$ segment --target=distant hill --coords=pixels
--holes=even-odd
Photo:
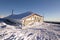
[[[43,21],[46,23],[58,24],[60,24],[60,22],[48,21]]]
[[[5,19],[4,18],[0,18],[0,22],[3,22]]]

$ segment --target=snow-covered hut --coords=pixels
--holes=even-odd
[[[37,14],[32,12],[27,12],[25,13],[24,13],[16,15],[10,15],[6,17],[5,18],[16,23],[19,23],[24,26],[29,25],[31,25],[36,22],[42,23],[43,21],[43,16]]]

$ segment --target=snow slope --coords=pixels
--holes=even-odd
[[[33,25],[35,26],[33,27],[32,28],[33,24],[32,26],[29,26],[29,28],[23,29],[16,28],[16,27],[20,27],[18,26],[7,25],[6,23],[6,27],[2,28],[0,28],[0,36],[0,40],[60,40],[60,25],[56,24],[44,23],[43,24],[39,25],[41,24],[37,25]],[[2,26],[1,25],[4,24],[4,23],[1,24],[0,22],[0,26],[0,27],[4,27]]]

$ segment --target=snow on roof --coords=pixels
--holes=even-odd
[[[24,13],[16,15],[10,15],[5,18],[9,18],[18,19],[21,19],[28,16],[32,14],[36,14],[32,12],[27,12],[25,13]]]
[[[24,13],[16,15],[10,15],[4,18],[10,18],[17,19],[21,19],[32,14],[34,12],[27,12],[25,13]]]

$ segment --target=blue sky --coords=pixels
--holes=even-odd
[[[0,0],[0,16],[6,16],[11,14],[11,10],[14,9],[14,14],[18,14],[23,13],[29,11],[33,11],[31,12],[37,13],[41,15],[44,15],[45,19],[46,20],[59,21],[60,21],[60,0]]]

